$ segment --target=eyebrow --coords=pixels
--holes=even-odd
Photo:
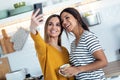
[[[63,17],[67,17],[68,15],[67,14]]]
[[[59,22],[55,22],[58,24],[59,23],[60,25],[60,20]],[[50,23],[55,23],[53,22],[47,22]]]

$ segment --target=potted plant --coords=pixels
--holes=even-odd
[[[95,25],[99,23],[97,14],[94,13],[94,14],[91,12],[85,12],[84,15],[85,20],[89,26],[91,26]]]
[[[25,2],[19,2],[14,4],[14,8],[18,8],[26,5]]]

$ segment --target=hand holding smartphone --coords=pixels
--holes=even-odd
[[[40,9],[39,13],[38,14],[38,15],[43,13],[42,7],[42,3],[35,3],[34,6],[34,12],[38,9]]]
[[[40,9],[40,10],[37,15],[37,16],[43,13],[42,4],[43,3],[35,3],[34,6],[34,13],[38,10],[36,9]],[[43,21],[42,17],[41,20],[38,22],[42,22]]]

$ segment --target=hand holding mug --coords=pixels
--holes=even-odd
[[[71,66],[69,65],[71,64],[65,64],[61,66],[60,65],[59,74],[60,74],[65,77],[68,77],[69,75],[65,73],[64,72],[65,69]]]

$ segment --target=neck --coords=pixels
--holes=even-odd
[[[61,46],[58,45],[58,37],[57,39],[51,38],[50,37],[48,44],[49,44],[55,48],[60,51],[62,51]]]
[[[76,30],[73,31],[75,32],[73,32],[77,40],[78,39],[79,39],[84,31],[84,29],[80,26],[76,27]]]
[[[75,41],[76,47],[78,43],[80,38],[84,31],[84,29],[80,26],[76,27],[76,28],[73,33],[74,33],[74,34],[76,38],[76,39]]]
[[[56,38],[50,37],[49,42],[48,40],[48,44],[52,45],[53,46],[58,46],[58,38]]]

